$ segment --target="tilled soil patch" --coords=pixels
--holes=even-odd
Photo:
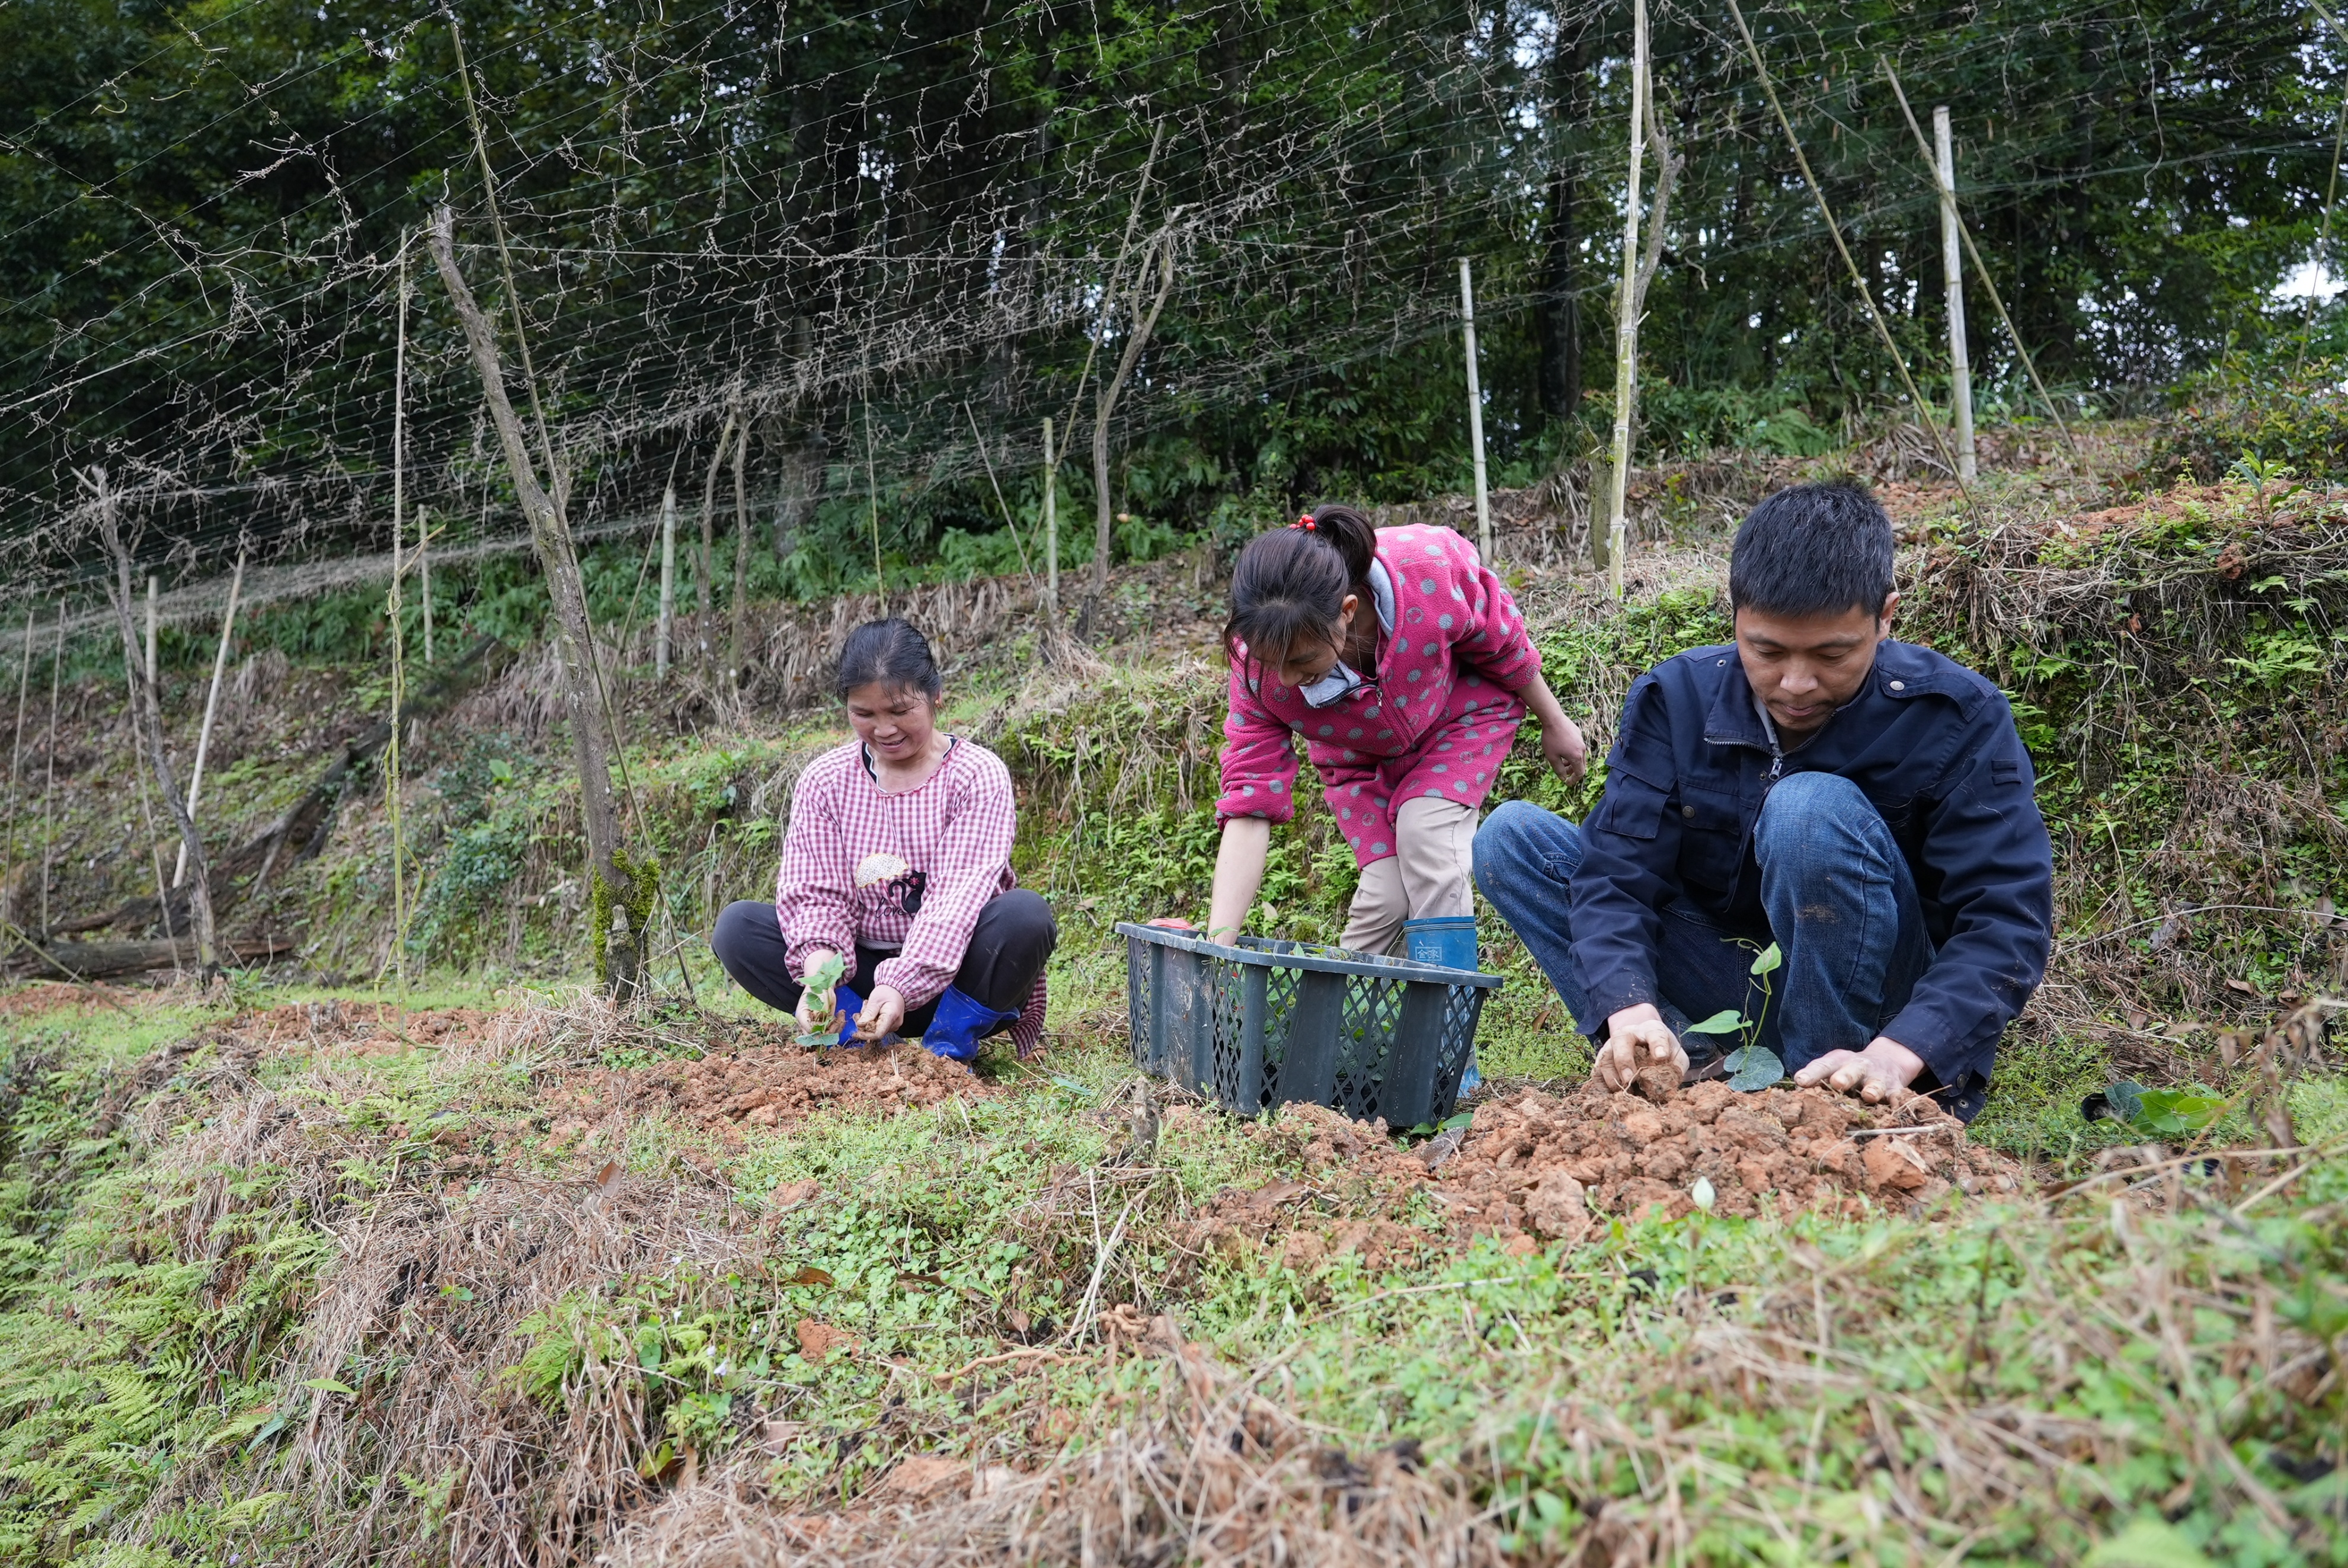
[[[1607,1217],[1684,1216],[1705,1196],[1714,1213],[1744,1217],[1808,1211],[1858,1217],[1870,1207],[1916,1212],[1952,1197],[2020,1193],[2027,1180],[2014,1162],[1967,1142],[1962,1124],[1921,1096],[1896,1107],[1872,1105],[1818,1088],[1737,1093],[1716,1080],[1651,1099],[1589,1085],[1563,1095],[1531,1089],[1478,1107],[1471,1127],[1406,1151],[1395,1147],[1382,1123],[1358,1124],[1321,1107],[1291,1106],[1264,1135],[1290,1139],[1308,1177],[1222,1193],[1203,1208],[1185,1240],[1229,1254],[1250,1244],[1277,1242],[1289,1264],[1307,1266],[1332,1253],[1358,1253],[1373,1270],[1419,1248],[1454,1243],[1488,1233],[1524,1251],[1544,1240],[1577,1242],[1596,1236]],[[1411,1195],[1425,1191],[1447,1215],[1441,1234],[1396,1220]]]
[[[960,1063],[935,1057],[918,1045],[804,1049],[792,1043],[769,1042],[707,1055],[696,1060],[671,1059],[635,1068],[596,1068],[571,1075],[551,1090],[544,1109],[555,1120],[546,1143],[550,1152],[561,1152],[595,1129],[618,1133],[624,1121],[664,1111],[714,1137],[729,1148],[741,1143],[745,1130],[788,1126],[825,1110],[895,1109],[940,1104],[955,1096],[978,1097],[1002,1093]],[[757,1038],[746,1029],[736,1040]]]

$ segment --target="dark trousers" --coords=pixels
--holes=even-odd
[[[1698,1060],[1739,1037],[1688,1036],[1687,1024],[1725,1011],[1762,1020],[1757,1037],[1791,1071],[1835,1049],[1860,1050],[1903,1008],[1934,956],[1912,874],[1886,825],[1855,784],[1838,776],[1806,771],[1776,784],[1756,826],[1754,842],[1768,927],[1743,933],[1723,929],[1684,900],[1662,909],[1654,969],[1663,1018]],[[1479,829],[1474,844],[1476,882],[1546,973],[1582,1032],[1596,1037],[1604,1023],[1584,991],[1572,953],[1571,888],[1584,854],[1578,826],[1521,800],[1503,804]],[[1944,1088],[1928,1069],[1914,1086],[1968,1120],[1984,1103],[1985,1079]],[[1750,965],[1774,938],[1783,961],[1765,990]]]
[[[1012,888],[983,905],[953,985],[974,1000],[997,1012],[1018,1013],[1025,1006],[1056,944],[1056,925],[1047,902],[1031,890]],[[786,968],[787,945],[772,902],[738,901],[720,912],[710,946],[730,976],[748,994],[778,1011],[795,1012],[804,989]],[[896,953],[857,944],[856,975],[848,984],[860,996],[869,997],[875,967]],[[899,1032],[908,1037],[921,1036],[935,1016],[935,999],[910,1011]],[[1007,1019],[994,1033],[1011,1026]]]

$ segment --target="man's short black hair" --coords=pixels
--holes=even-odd
[[[1894,539],[1889,516],[1869,491],[1856,480],[1841,480],[1793,486],[1766,497],[1747,514],[1735,538],[1730,573],[1732,604],[1776,615],[1804,617],[1863,609],[1879,615],[1894,587]]]

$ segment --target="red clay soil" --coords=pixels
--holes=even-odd
[[[361,1056],[397,1055],[415,1048],[452,1045],[482,1037],[495,1026],[499,1015],[480,1009],[464,1007],[402,1010],[389,1002],[339,1000],[289,1004],[238,1015],[221,1027],[242,1043],[263,1049],[284,1048],[324,1049]]]
[[[1369,1267],[1441,1239],[1392,1220],[1357,1218],[1297,1230],[1328,1210],[1395,1212],[1412,1191],[1424,1191],[1447,1212],[1452,1242],[1488,1233],[1522,1251],[1542,1241],[1581,1242],[1597,1235],[1608,1216],[1684,1215],[1694,1210],[1697,1180],[1710,1183],[1713,1213],[1743,1217],[1807,1211],[1858,1216],[1874,1208],[1915,1212],[1954,1197],[2020,1192],[2025,1180],[2013,1161],[1967,1143],[1962,1124],[1921,1097],[1894,1109],[1817,1088],[1737,1093],[1716,1080],[1681,1090],[1642,1085],[1655,1099],[1588,1085],[1564,1095],[1530,1090],[1484,1103],[1455,1148],[1439,1139],[1411,1151],[1395,1149],[1382,1125],[1354,1123],[1323,1108],[1289,1107],[1271,1135],[1291,1138],[1310,1179],[1219,1195],[1190,1230],[1193,1243],[1224,1251],[1288,1231],[1282,1252],[1292,1264],[1312,1264],[1326,1253],[1358,1253]]]
[[[752,1046],[693,1060],[672,1059],[633,1069],[600,1068],[572,1075],[550,1093],[544,1109],[557,1119],[547,1144],[557,1150],[607,1122],[615,1134],[625,1121],[664,1111],[733,1148],[747,1129],[767,1130],[797,1123],[819,1111],[901,1109],[939,1104],[957,1095],[975,1097],[1001,1092],[957,1062],[937,1057],[917,1045],[875,1047],[805,1049],[788,1041]]]

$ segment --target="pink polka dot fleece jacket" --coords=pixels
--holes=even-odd
[[[1291,736],[1302,734],[1358,866],[1395,854],[1394,816],[1401,799],[1426,794],[1478,805],[1488,791],[1527,710],[1519,694],[1540,675],[1540,662],[1512,598],[1498,575],[1481,564],[1470,542],[1446,527],[1413,525],[1379,531],[1376,553],[1392,580],[1396,624],[1376,645],[1375,675],[1342,701],[1316,710],[1269,672],[1257,672],[1258,686],[1243,655],[1232,661],[1216,820],[1259,816],[1277,824],[1292,820],[1298,764]]]

